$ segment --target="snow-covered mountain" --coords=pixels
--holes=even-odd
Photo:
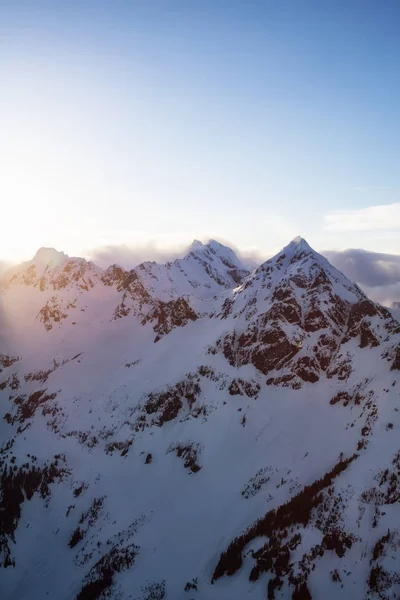
[[[79,326],[96,323],[100,321],[117,319],[131,314],[141,318],[143,324],[149,322],[154,324],[154,330],[159,337],[174,327],[183,325],[197,317],[199,312],[210,311],[210,299],[238,285],[249,273],[233,251],[212,239],[208,244],[195,241],[183,259],[161,265],[154,262],[145,262],[129,272],[115,264],[105,270],[82,258],[72,258],[51,248],[41,248],[33,259],[7,272],[1,286],[5,313],[8,322],[15,325],[23,319],[25,332],[25,322],[38,321],[40,334],[43,326],[47,331],[68,324]]]
[[[177,296],[188,295],[207,299],[219,294],[225,289],[229,290],[241,283],[244,277],[249,276],[249,271],[232,250],[214,240],[210,240],[208,244],[203,244],[196,239],[192,244],[187,254],[182,260],[178,259],[165,265],[159,265],[153,262],[142,263],[136,270],[147,289],[161,299],[168,300]]]
[[[0,297],[0,401],[1,413],[0,597],[9,600],[124,598],[135,600],[231,600],[275,598],[395,598],[400,592],[400,447],[400,325],[392,312],[374,302],[298,237],[274,257],[250,273],[231,250],[214,241],[204,245],[195,241],[186,257],[164,265],[145,263],[128,272],[115,265],[103,270],[87,261],[42,248],[33,260],[5,274]]]

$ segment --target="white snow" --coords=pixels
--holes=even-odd
[[[307,582],[313,598],[365,600],[372,548],[389,527],[395,533],[400,523],[399,503],[383,505],[377,526],[372,528],[373,506],[361,501],[362,492],[377,485],[376,475],[390,466],[399,447],[400,409],[400,371],[390,370],[393,352],[400,342],[400,332],[388,333],[384,317],[371,317],[371,326],[381,342],[378,347],[359,348],[359,339],[351,339],[340,346],[336,360],[348,353],[353,369],[348,379],[330,378],[322,370],[316,383],[303,382],[301,389],[266,384],[267,378],[250,362],[233,368],[220,351],[213,355],[207,350],[234,329],[238,336],[275,305],[274,292],[281,287],[291,290],[306,320],[314,300],[327,315],[334,302],[327,291],[310,292],[310,285],[323,271],[334,295],[350,307],[366,296],[299,237],[250,275],[232,250],[212,240],[207,245],[195,241],[184,259],[165,264],[144,263],[134,270],[136,288],[128,293],[117,281],[105,284],[105,271],[93,264],[50,249],[41,249],[33,260],[8,274],[0,296],[1,354],[21,358],[0,372],[0,384],[15,374],[21,387],[13,391],[8,383],[0,393],[0,444],[15,439],[12,449],[0,455],[9,467],[12,455],[18,467],[28,460],[27,454],[35,455],[39,465],[63,453],[71,473],[64,481],[51,484],[51,496],[46,503],[37,493],[22,504],[21,518],[10,546],[16,564],[1,571],[0,596],[6,600],[75,599],[90,569],[114,544],[134,543],[140,548],[133,567],[116,575],[111,598],[151,600],[144,588],[165,579],[166,599],[226,600],[265,599],[269,574],[252,583],[248,580],[254,561],[247,549],[241,570],[210,584],[220,555],[231,541],[270,509],[279,507],[304,487],[322,476],[336,464],[341,453],[347,458],[355,452],[370,410],[365,399],[370,391],[377,410],[367,447],[359,452],[359,458],[334,481],[335,493],[346,499],[342,527],[357,540],[341,559],[331,550],[318,560]],[[141,324],[150,307],[184,296],[200,317],[174,329],[155,343],[154,323]],[[190,373],[201,388],[193,407],[183,394],[178,415],[160,426],[153,423],[156,414],[143,409],[150,394],[164,392],[183,380],[186,393],[190,388]],[[23,432],[3,419],[6,413],[16,414],[15,397],[43,389],[58,396],[48,404],[61,410],[55,414],[56,431],[50,425],[53,415],[38,410]],[[72,549],[67,545],[81,517],[94,499],[104,497],[104,507],[83,540]],[[280,323],[288,338],[304,340],[298,356],[310,356],[319,337],[331,329],[308,333],[301,324]],[[303,537],[291,560],[297,560],[322,540],[321,532],[312,524],[300,528]],[[191,473],[172,446],[193,443],[201,470]],[[260,385],[258,397],[229,394],[229,385],[237,378]],[[359,404],[329,403],[340,390],[352,394],[358,385],[364,398]],[[268,475],[268,481],[246,499],[241,491],[259,471]],[[57,321],[50,317],[48,331],[38,315],[47,302],[66,316]],[[395,547],[381,559],[386,568],[396,572],[399,555]],[[109,445],[133,441],[125,457]],[[45,381],[30,380],[28,374],[53,369]],[[123,302],[131,310],[121,318],[113,318],[116,307]],[[291,598],[293,590],[286,581],[276,598]],[[239,285],[231,277],[231,269],[243,270],[244,281]],[[225,300],[232,301],[232,309],[225,319],[220,316]],[[341,571],[343,587],[331,580],[332,569]],[[185,585],[196,577],[199,589],[184,592]],[[308,288],[292,281],[297,275],[305,278]],[[213,369],[213,376],[200,375],[199,367]],[[72,492],[84,482],[86,487],[77,498]],[[143,414],[147,426],[136,428]],[[142,301],[142,287],[150,297]],[[261,547],[260,537],[250,547]],[[153,461],[144,462],[150,452]]]

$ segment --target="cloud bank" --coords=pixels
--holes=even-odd
[[[332,264],[352,280],[366,285],[370,287],[386,286],[400,282],[400,255],[387,254],[371,252],[360,249],[350,249],[338,252],[332,251],[326,251],[324,254]]]
[[[367,251],[360,249],[350,249],[342,251],[325,251],[323,254],[332,264],[346,275],[349,279],[358,283],[371,299],[386,305],[390,305],[395,301],[400,301],[400,255],[378,253]]]
[[[154,242],[150,242],[145,244],[132,246],[126,245],[108,245],[95,248],[86,253],[86,257],[101,267],[106,268],[112,264],[117,264],[129,270],[146,261],[154,261],[159,263],[163,263],[184,257],[189,250],[190,244],[184,244],[161,248]],[[267,259],[256,250],[244,250],[240,249],[227,240],[218,238],[219,242],[231,248],[251,271]],[[209,240],[203,240],[204,244]]]
[[[86,257],[101,267],[106,268],[113,264],[117,264],[125,269],[129,270],[146,261],[154,261],[159,263],[163,263],[174,260],[185,254],[185,250],[188,246],[169,248],[161,248],[152,243],[132,246],[124,245],[111,245],[95,248],[88,252]]]

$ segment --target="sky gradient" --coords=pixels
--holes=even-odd
[[[30,258],[39,246],[53,246],[72,255],[111,245],[173,247],[209,237],[230,241],[243,249],[270,255],[300,233],[317,250],[360,248],[375,252],[400,254],[400,80],[398,76],[400,3],[370,0],[226,2],[157,0],[125,1],[0,1],[0,170],[0,193],[4,224],[0,244],[0,259],[19,260]]]

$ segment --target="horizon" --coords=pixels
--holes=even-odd
[[[358,2],[321,6],[316,2],[279,4],[256,2],[251,8],[239,2],[188,4],[181,1],[163,2],[85,2],[65,5],[52,2],[3,2],[0,11],[2,94],[0,101],[0,124],[4,132],[0,144],[0,155],[3,166],[0,193],[5,200],[5,227],[0,244],[0,260],[16,262],[29,259],[40,246],[55,246],[72,255],[82,255],[108,247],[155,248],[160,252],[173,252],[197,238],[231,240],[246,253],[271,256],[299,231],[321,252],[361,248],[369,252],[400,255],[400,179],[396,157],[399,153],[400,97],[396,58],[400,49],[396,28],[400,7]]]

